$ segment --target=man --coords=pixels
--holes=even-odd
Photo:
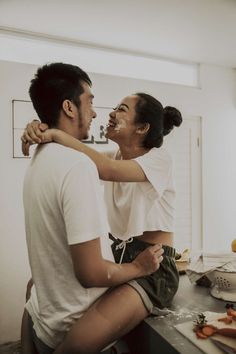
[[[132,279],[154,272],[159,266],[163,251],[159,245],[148,248],[131,263],[119,265],[114,263],[108,240],[108,230],[104,206],[100,191],[98,173],[93,162],[83,154],[54,143],[38,146],[27,170],[24,182],[24,205],[27,242],[30,265],[34,284],[26,309],[29,316],[29,324],[38,353],[51,353],[59,344],[63,343],[55,352],[60,353],[95,353],[114,340],[134,328],[147,313],[137,292],[128,285],[123,285],[106,293],[107,288],[122,284]],[[29,93],[35,109],[40,119],[51,128],[58,128],[78,139],[87,139],[91,121],[97,116],[93,109],[93,98],[90,79],[86,73],[76,66],[60,63],[54,63],[39,68],[30,86]],[[130,297],[132,306],[125,307],[126,297]],[[67,339],[63,342],[64,336],[68,332]],[[111,307],[115,308],[111,316]]]

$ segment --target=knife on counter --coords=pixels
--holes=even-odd
[[[230,347],[227,345],[217,340],[218,339],[211,338],[211,340],[217,347],[223,351],[223,353],[230,354],[236,354],[236,348],[234,349],[231,347]]]

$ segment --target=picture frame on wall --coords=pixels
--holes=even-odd
[[[34,119],[38,119],[37,115],[34,109],[31,101],[16,99],[12,99],[12,144],[13,158],[30,158],[36,146],[34,145],[30,147],[30,156],[24,156],[21,150],[21,137],[26,126],[30,122]],[[97,150],[102,151],[110,150],[113,147],[111,147],[114,143],[108,141],[108,140],[105,136],[105,131],[107,123],[109,118],[109,114],[112,108],[108,107],[95,106],[94,109],[97,113],[97,117],[93,120],[89,134],[88,139],[82,141],[87,144],[92,144]]]

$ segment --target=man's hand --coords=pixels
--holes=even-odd
[[[163,259],[162,255],[164,251],[159,243],[154,245],[149,247],[139,254],[132,263],[139,267],[140,271],[141,271],[142,275],[145,275],[153,273],[160,267],[160,264]]]
[[[22,144],[22,152],[25,156],[29,156],[29,151],[30,145],[35,144],[45,143],[53,141],[53,131],[48,129],[48,125],[37,120],[34,120],[30,123],[28,123],[21,138]]]

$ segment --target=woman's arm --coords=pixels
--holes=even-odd
[[[46,143],[54,141],[58,143],[84,153],[96,164],[100,179],[107,181],[128,182],[141,182],[146,180],[146,177],[141,167],[133,160],[114,160],[107,155],[99,152],[94,149],[89,147],[85,144],[61,130],[55,129],[48,129],[47,125],[38,121],[33,121],[27,125],[26,128],[21,138],[22,142],[22,153],[28,157],[30,145],[36,143]]]
[[[103,180],[109,181],[130,182],[141,182],[146,180],[146,177],[141,167],[133,160],[115,160],[99,152],[66,133],[60,130],[53,129],[52,134],[53,141],[81,152],[86,154],[90,158],[91,158],[96,165],[99,173],[99,177]]]

